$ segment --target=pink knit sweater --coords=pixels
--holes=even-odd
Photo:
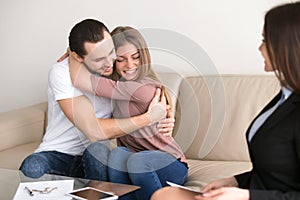
[[[151,101],[155,94],[156,88],[161,87],[161,83],[146,77],[137,81],[115,81],[102,77],[92,76],[92,85],[96,95],[113,99],[114,105],[113,114],[114,118],[126,118],[142,114],[146,112]],[[131,151],[136,152],[147,150],[160,150],[168,153],[183,162],[187,162],[180,146],[176,142],[173,137],[164,136],[158,132],[157,123],[144,127],[124,136],[118,138],[117,141],[118,146],[124,146],[130,149]]]

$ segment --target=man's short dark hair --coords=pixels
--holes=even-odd
[[[69,46],[71,50],[72,51],[76,52],[79,56],[83,58],[87,53],[84,47],[84,43],[87,42],[96,43],[104,39],[104,33],[105,31],[109,33],[109,31],[107,27],[101,22],[93,19],[86,19],[76,24],[72,29],[69,36]]]

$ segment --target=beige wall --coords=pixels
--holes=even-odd
[[[1,62],[0,85],[1,96],[0,101],[0,112],[33,104],[46,100],[47,74],[49,69],[56,60],[65,50],[67,46],[67,37],[72,25],[85,18],[93,18],[100,19],[111,29],[118,25],[129,25],[139,28],[150,28],[167,29],[179,33],[198,44],[204,51],[214,64],[218,73],[233,74],[231,73],[258,74],[264,73],[262,69],[262,60],[257,48],[261,40],[261,30],[265,11],[283,0],[220,0],[216,1],[200,0],[154,0],[141,2],[141,0],[110,0],[105,1],[100,0],[0,0],[0,50]],[[189,61],[172,54],[164,55],[155,51],[152,56],[155,63],[163,65],[167,64],[175,68],[180,73],[187,73],[184,66]]]

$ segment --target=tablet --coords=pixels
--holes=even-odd
[[[103,191],[90,187],[85,187],[80,189],[74,190],[66,195],[73,197],[74,199],[83,200],[113,200],[118,199],[118,196],[115,195],[111,193]]]
[[[166,182],[167,184],[173,187],[176,187],[190,191],[195,193],[200,194],[202,195],[203,193],[199,191],[186,187],[178,184],[167,181]]]

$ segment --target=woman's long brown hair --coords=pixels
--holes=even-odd
[[[282,85],[292,89],[296,93],[300,94],[300,2],[296,2],[294,3],[290,3],[275,7],[266,13],[265,18],[264,30],[264,34],[267,50],[271,63],[277,77]]]
[[[148,77],[154,80],[161,82],[161,81],[158,76],[153,69],[151,63],[151,58],[150,53],[145,40],[139,31],[131,27],[127,26],[119,26],[114,29],[111,33],[115,47],[115,49],[117,49],[127,43],[134,45],[137,49],[140,55],[140,61],[141,65],[139,71],[138,77],[135,80],[140,79],[144,77]],[[167,101],[167,104],[171,106],[172,105],[170,97],[164,86],[161,87],[162,92],[165,96]],[[114,71],[112,75],[112,79],[114,80],[118,80],[122,77],[116,72],[115,67],[115,63],[114,65]]]

